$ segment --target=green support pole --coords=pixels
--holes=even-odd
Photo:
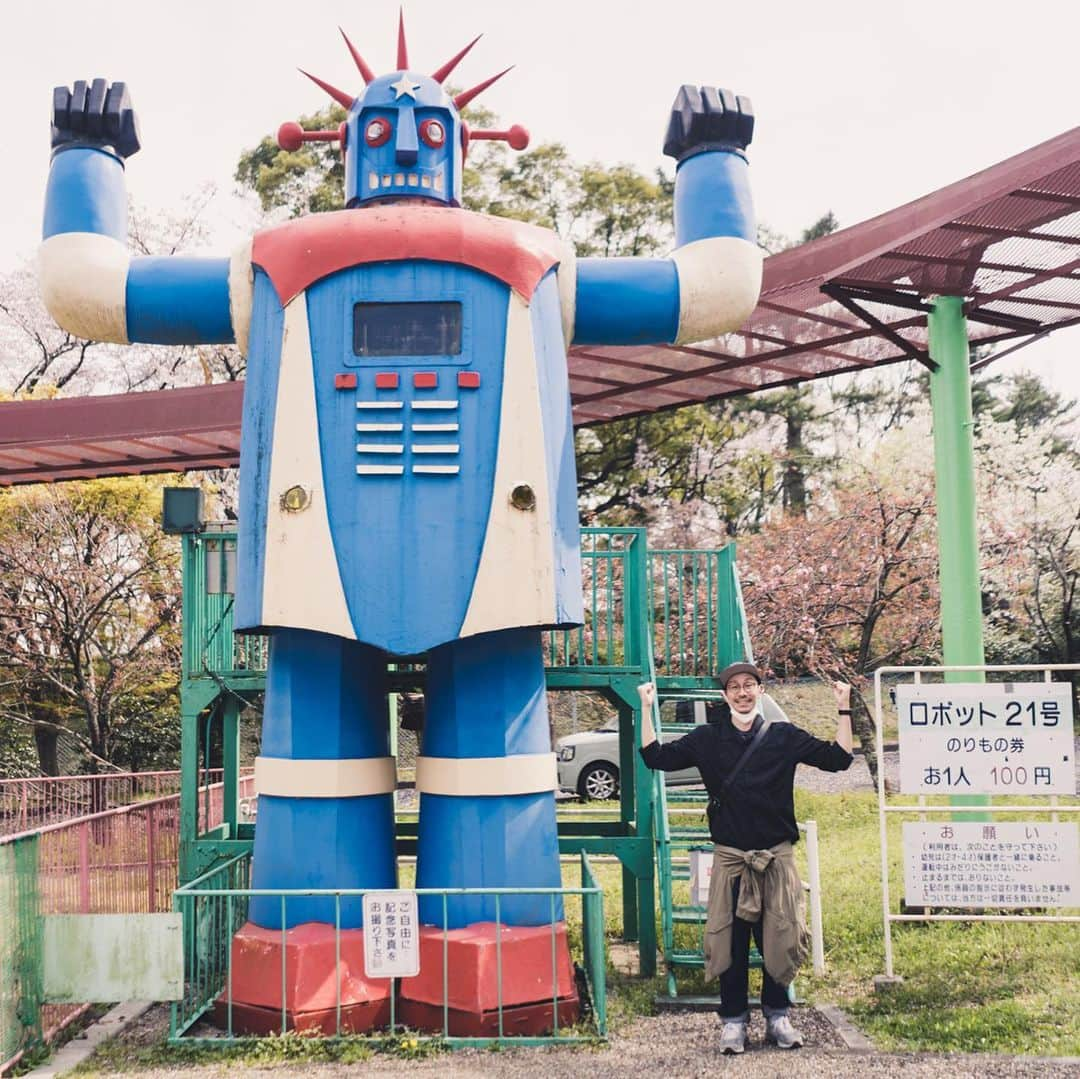
[[[636,712],[626,703],[618,703],[620,756],[620,814],[623,822],[629,822],[634,818],[635,808],[635,728]],[[622,875],[623,941],[631,942],[639,939],[638,922],[637,877],[624,865]]]
[[[235,839],[238,833],[240,746],[239,700],[230,694],[223,702],[223,821],[228,827],[228,838]]]
[[[183,884],[194,878],[194,844],[197,838],[199,744],[199,711],[181,711],[181,776],[180,809],[179,876],[179,883]]]
[[[928,319],[930,357],[938,367],[929,375],[933,418],[935,475],[938,524],[940,599],[944,665],[981,665],[984,661],[975,484],[973,422],[967,328],[962,297],[937,296]],[[952,672],[945,675],[946,682],[983,681],[982,672]],[[957,796],[954,804],[989,804],[986,795]],[[964,815],[967,820],[978,819],[972,815]]]

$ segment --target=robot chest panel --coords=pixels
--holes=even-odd
[[[364,265],[335,274],[308,289],[308,310],[324,465],[339,479],[364,486],[411,479],[446,484],[465,473],[476,475],[495,459],[505,353],[509,288],[497,280],[468,267],[421,261]]]

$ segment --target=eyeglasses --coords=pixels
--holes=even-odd
[[[750,680],[741,683],[730,681],[726,687],[726,692],[735,692],[748,691],[753,689],[759,684],[754,680]]]

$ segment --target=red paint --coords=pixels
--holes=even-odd
[[[470,138],[483,141],[506,141],[514,149],[520,151],[526,149],[529,144],[530,138],[529,131],[522,126],[516,124],[504,131],[496,130],[476,130],[470,131]]]
[[[388,142],[392,133],[392,125],[388,119],[380,117],[367,122],[365,133],[365,141],[369,146],[378,147]]]
[[[343,37],[356,66],[366,84],[372,82],[376,77],[374,72],[359,53],[345,33],[339,26],[339,31]]]
[[[397,70],[406,71],[409,65],[405,32],[403,17],[403,9],[399,9],[399,22],[397,48]]]
[[[309,215],[256,233],[251,260],[268,274],[283,306],[313,282],[345,268],[373,262],[424,259],[469,266],[502,280],[528,301],[546,272],[561,261],[564,249],[553,232],[524,222],[482,215],[457,208],[409,205],[390,205]]]
[[[457,383],[460,388],[474,389],[479,387],[480,383],[480,373],[473,371],[463,371],[458,373],[457,378]]]
[[[419,133],[425,144],[432,148],[439,148],[445,143],[445,129],[442,123],[438,120],[429,118],[423,121],[419,127]]]
[[[502,1002],[504,1007],[571,997],[574,992],[574,983],[564,922],[555,924],[555,968],[557,983],[553,987],[552,926],[524,927],[509,926],[486,922],[446,932],[447,978],[447,1002],[450,1008],[472,1013],[486,1013],[499,1007],[497,946],[501,951],[503,983]],[[421,927],[420,932],[420,975],[400,981],[402,998],[428,1004],[443,1005],[443,970],[444,930],[434,927]]]
[[[327,93],[344,108],[348,111],[351,107],[354,101],[354,97],[306,71],[299,69],[302,73]]]
[[[440,1034],[446,1025],[451,1036],[468,1037],[496,1037],[501,1032],[509,1036],[540,1035],[553,1031],[556,1026],[556,1012],[551,1000],[507,1007],[486,1012],[472,1012],[451,1008],[444,1011],[443,1006],[402,999],[397,1014],[398,1021],[410,1029]],[[576,994],[558,1001],[557,1025],[561,1032],[576,1022],[580,1014],[580,1003]],[[280,1032],[280,1013],[278,1023],[276,1032]]]
[[[399,375],[395,372],[381,372],[376,374],[375,379],[375,385],[376,389],[381,389],[396,390],[399,386]]]
[[[513,69],[513,65],[507,68],[472,88],[457,95],[454,99],[454,105],[459,110],[463,108],[485,90],[511,70]]]
[[[333,131],[324,130],[314,131],[305,131],[297,122],[285,122],[279,128],[277,135],[277,144],[281,149],[291,152],[298,150],[304,142],[323,142],[344,141],[345,124],[340,125],[338,129]]]
[[[267,929],[248,922],[234,936],[231,943],[232,965],[232,993],[234,1002],[265,1008],[285,1009],[294,1015],[336,1007],[337,995],[335,972],[335,930],[333,925],[311,922],[292,927],[283,934],[280,929]],[[340,954],[341,1004],[350,1005],[389,998],[389,980],[368,980],[364,973],[363,929],[346,929],[340,933]],[[282,946],[285,950],[286,977],[284,1002],[282,998]]]
[[[355,373],[337,373],[335,377],[334,385],[337,390],[355,389],[357,385],[357,377]]]
[[[420,389],[432,389],[437,388],[438,382],[438,376],[436,372],[416,372],[413,377],[413,383],[415,388]]]
[[[460,62],[476,44],[482,35],[478,36],[433,73],[430,77],[435,81],[442,84],[445,79],[457,66]]]

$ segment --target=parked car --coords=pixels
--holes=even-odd
[[[566,736],[557,740],[555,748],[556,752],[559,786],[563,790],[575,793],[585,800],[608,800],[618,796],[620,783],[619,760],[619,733],[618,718],[614,717],[598,729]],[[727,707],[725,702],[699,701],[675,701],[677,711],[676,720],[682,729],[663,732],[662,739],[665,743],[675,741],[685,733],[685,723],[716,722],[719,718],[719,710]],[[698,768],[692,767],[664,774],[668,786],[696,785],[702,782]],[[787,717],[777,704],[766,694],[761,698],[765,712],[773,721],[786,721]]]

